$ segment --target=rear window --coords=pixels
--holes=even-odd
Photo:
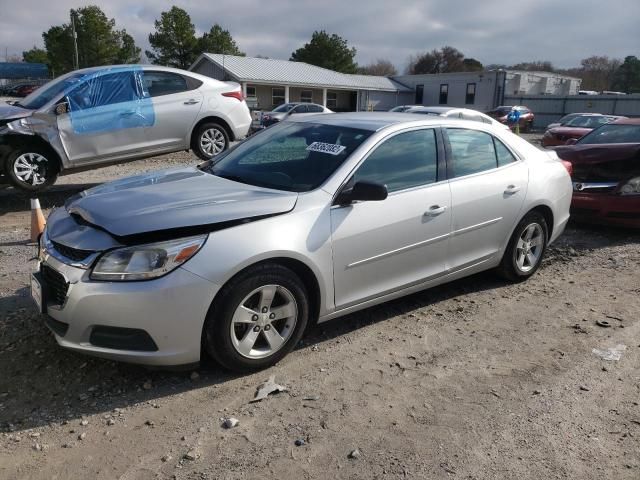
[[[640,125],[618,124],[605,124],[589,133],[580,139],[577,143],[580,144],[605,144],[628,143],[640,143]]]

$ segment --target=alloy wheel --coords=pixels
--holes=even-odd
[[[37,153],[24,153],[16,158],[13,165],[13,172],[18,180],[27,184],[34,186],[43,185],[46,181],[47,158]]]
[[[288,289],[280,285],[264,285],[254,290],[242,300],[233,315],[230,326],[230,331],[232,343],[236,351],[245,358],[258,359],[269,357],[282,348],[294,332],[298,316],[298,307],[294,296]]]
[[[216,128],[211,128],[202,132],[200,139],[200,146],[202,151],[208,156],[213,157],[224,151],[226,144],[226,140],[223,132]]]
[[[518,239],[516,245],[515,257],[517,268],[521,271],[525,273],[535,268],[541,258],[544,245],[544,231],[541,225],[537,223],[532,223],[525,228]]]

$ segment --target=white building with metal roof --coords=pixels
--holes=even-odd
[[[307,102],[321,104],[335,111],[387,110],[397,105],[412,101],[414,94],[412,89],[388,77],[348,74],[337,72],[305,63],[282,60],[204,53],[195,61],[189,70],[221,80],[240,82],[249,105],[260,110],[271,110],[279,104],[291,102]]]

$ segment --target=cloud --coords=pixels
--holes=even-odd
[[[380,58],[387,58],[403,70],[409,56],[446,45],[451,45],[486,64],[495,63],[510,64],[532,60],[548,60],[560,67],[577,66],[581,59],[595,54],[621,58],[640,52],[632,50],[637,33],[637,20],[640,16],[640,2],[636,0],[619,0],[615,3],[587,2],[575,0],[508,0],[452,0],[445,2],[434,0],[407,0],[392,3],[387,0],[328,0],[310,3],[293,0],[272,0],[268,2],[253,0],[218,0],[213,4],[207,1],[183,0],[175,4],[188,11],[199,34],[207,30],[216,22],[230,31],[243,51],[250,55],[262,55],[284,59],[309,40],[313,31],[322,29],[346,38],[357,50],[357,62],[366,64]],[[9,54],[18,54],[34,45],[43,46],[41,34],[51,26],[69,21],[69,10],[83,5],[77,1],[69,0],[12,2],[0,0],[0,58],[7,49]],[[134,38],[143,51],[148,48],[148,36],[154,29],[153,21],[175,3],[167,0],[111,0],[101,7],[110,18],[115,18],[117,27],[126,29]]]

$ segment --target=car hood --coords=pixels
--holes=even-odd
[[[204,172],[195,167],[165,170],[122,179],[89,189],[70,199],[65,203],[65,210],[78,221],[104,231],[124,243],[150,240],[154,238],[168,238],[211,231],[290,211],[294,208],[298,193],[268,189],[227,180]]]
[[[0,122],[5,123],[9,121],[30,116],[33,114],[33,110],[31,110],[9,104],[5,102],[6,103],[0,103]]]
[[[574,135],[582,136],[592,131],[592,128],[576,127],[560,126],[558,127],[552,128],[548,130],[551,134]]]
[[[561,159],[569,161],[574,165],[585,164],[603,163],[616,162],[622,160],[640,159],[640,143],[625,143],[623,144],[591,144],[581,145],[579,144],[555,147],[555,151]]]
[[[272,118],[276,118],[280,119],[284,118],[287,114],[289,112],[268,112],[264,114],[267,115]]]

